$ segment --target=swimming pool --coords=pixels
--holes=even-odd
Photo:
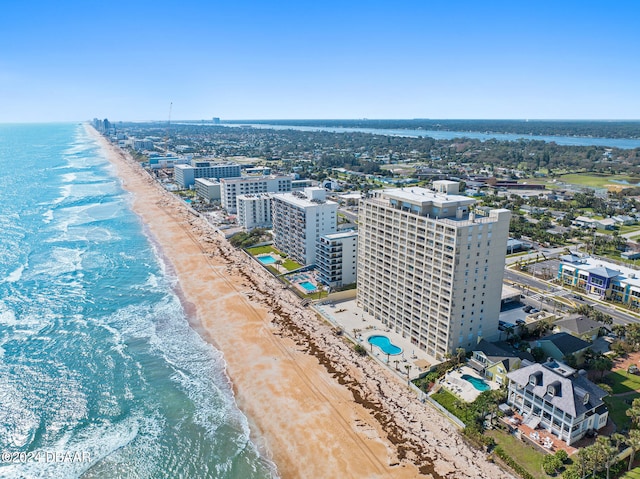
[[[305,282],[297,283],[308,292],[311,293],[311,292],[315,292],[317,291],[317,287],[312,283],[308,281],[303,281]]]
[[[395,345],[390,341],[388,337],[381,335],[375,335],[368,338],[369,343],[376,346],[384,352],[385,354],[394,355],[400,354],[403,349]]]
[[[482,391],[486,391],[490,389],[490,387],[485,381],[481,379],[467,374],[463,374],[461,377],[472,384],[476,390]]]
[[[266,256],[262,256],[257,258],[261,263],[267,265],[276,263],[277,260],[272,256],[270,255]]]

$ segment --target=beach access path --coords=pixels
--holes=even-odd
[[[178,290],[195,329],[223,353],[238,405],[249,419],[253,439],[263,454],[275,462],[281,478],[483,478],[500,479],[512,476],[487,460],[484,453],[469,447],[452,424],[435,411],[418,400],[412,392],[388,371],[371,360],[356,355],[352,348],[312,311],[301,306],[298,298],[286,290],[259,265],[235,249],[202,218],[191,213],[184,203],[163,188],[128,155],[87,125],[87,130],[100,142],[126,190],[132,193],[132,205],[169,268],[178,278]]]

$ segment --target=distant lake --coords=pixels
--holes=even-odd
[[[517,134],[506,134],[453,131],[398,129],[351,128],[347,127],[311,127],[303,126],[256,124],[247,123],[245,124],[225,124],[221,126],[232,127],[239,127],[248,126],[259,129],[314,131],[324,131],[338,133],[346,133],[353,132],[392,136],[413,137],[430,137],[436,139],[451,140],[457,138],[468,138],[483,141],[494,139],[501,141],[517,141],[523,139],[536,141],[553,142],[559,145],[570,146],[589,146],[612,147],[623,149],[629,149],[640,148],[640,139],[621,139],[563,136],[544,136]]]

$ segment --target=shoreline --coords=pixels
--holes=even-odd
[[[202,218],[190,213],[186,204],[164,189],[122,150],[87,125],[87,132],[98,141],[121,181],[122,187],[131,193],[131,205],[170,271],[178,280],[176,287],[192,327],[208,342],[222,352],[237,404],[249,421],[252,440],[262,455],[276,464],[281,478],[377,477],[412,478],[417,477],[504,478],[512,476],[486,460],[484,453],[469,447],[452,424],[433,409],[425,405],[390,373],[370,359],[359,357],[343,339],[333,334],[332,326],[317,318],[314,312],[301,307],[299,299],[285,289],[260,266],[235,249]]]

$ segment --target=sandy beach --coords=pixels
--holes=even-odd
[[[423,404],[391,373],[370,359],[357,356],[349,345],[312,311],[301,306],[299,298],[286,290],[259,265],[234,248],[202,218],[191,213],[184,203],[166,191],[123,151],[112,145],[91,128],[86,128],[104,148],[126,190],[132,193],[133,207],[179,282],[179,291],[199,333],[223,353],[239,407],[249,418],[252,434],[262,453],[277,464],[279,477],[287,478],[412,478],[419,477],[448,478],[506,478],[512,476],[487,460],[484,453],[469,447],[452,424],[427,405]]]

